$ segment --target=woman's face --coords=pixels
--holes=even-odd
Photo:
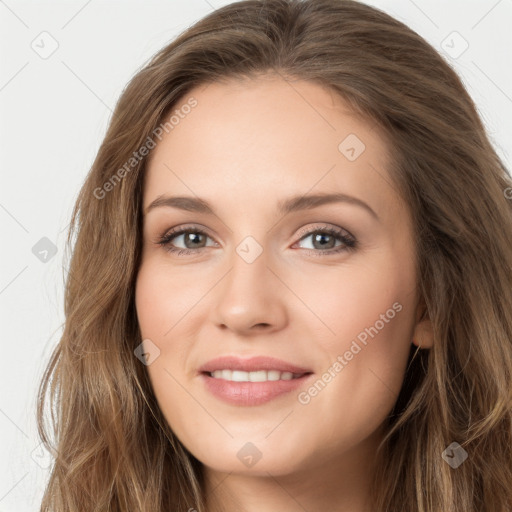
[[[143,256],[136,284],[136,309],[146,352],[150,353],[147,368],[158,403],[173,431],[190,452],[208,467],[217,471],[281,475],[326,464],[363,450],[373,450],[382,426],[400,392],[412,339],[418,331],[414,239],[409,211],[400,200],[388,172],[389,150],[375,128],[351,113],[341,99],[318,85],[267,76],[257,80],[197,87],[173,109],[181,113],[150,155],[144,190]],[[222,355],[236,358],[207,367],[215,376],[202,372],[203,366]],[[249,359],[264,356],[278,361],[255,360],[253,366],[243,366]],[[181,108],[192,96],[198,103],[193,109]],[[157,243],[172,230],[165,246]]]

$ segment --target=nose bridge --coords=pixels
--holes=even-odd
[[[257,285],[262,283],[270,277],[266,274],[271,274],[267,266],[271,258],[270,255],[269,239],[263,231],[254,232],[249,226],[245,226],[245,229],[239,229],[234,235],[234,241],[237,237],[240,242],[234,244],[229,263],[231,269],[228,278],[230,288],[242,290],[247,287],[252,290],[253,294],[258,291]]]
[[[243,331],[255,325],[266,324],[276,327],[284,320],[284,308],[281,302],[282,294],[280,293],[278,280],[267,266],[269,262],[268,249],[264,249],[262,245],[253,238],[248,236],[241,241],[235,248],[230,261],[230,270],[219,286],[215,304],[215,319],[217,324],[223,324],[231,329]]]
[[[232,301],[248,302],[248,300],[255,301],[262,297],[268,289],[268,280],[272,274],[267,267],[268,260],[267,253],[260,244],[253,239],[248,241],[244,239],[235,249],[231,259],[230,270],[224,286],[224,295]]]

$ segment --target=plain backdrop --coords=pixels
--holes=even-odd
[[[1,450],[0,463],[0,512],[38,512],[51,458],[41,448],[36,428],[35,413],[37,387],[51,351],[62,333],[63,315],[64,243],[73,203],[104,135],[113,108],[124,86],[152,55],[190,25],[213,10],[232,2],[217,0],[118,1],[96,0],[32,1],[0,0],[0,25],[1,55],[0,78],[1,179],[0,196],[1,256],[0,299],[2,334],[0,417]],[[512,2],[508,0],[374,0],[367,2],[386,11],[415,30],[443,54],[459,74],[476,103],[498,153],[510,170],[512,145]]]

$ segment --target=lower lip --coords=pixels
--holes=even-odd
[[[216,397],[230,404],[244,406],[256,406],[270,401],[273,399],[297,389],[305,383],[313,374],[307,374],[296,379],[260,382],[236,382],[212,377],[205,373],[201,373],[200,377],[204,382],[208,390]]]

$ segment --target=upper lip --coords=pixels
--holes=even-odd
[[[245,371],[250,372],[260,370],[273,370],[283,372],[290,372],[296,374],[311,373],[310,369],[298,366],[282,360],[266,356],[256,356],[248,358],[243,358],[236,356],[223,356],[210,360],[199,368],[199,372],[210,372],[227,369]]]

